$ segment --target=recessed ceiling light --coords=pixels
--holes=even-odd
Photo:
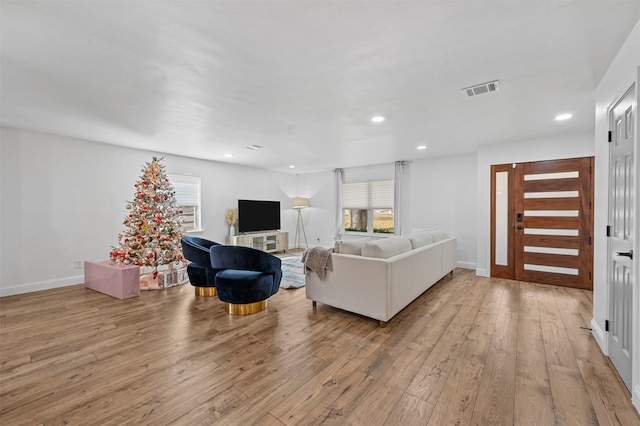
[[[253,150],[258,150],[263,148],[264,147],[257,145],[253,144],[245,147],[248,149]]]
[[[226,153],[225,152],[224,157],[228,158],[232,158],[233,156],[234,155],[230,153]]]
[[[374,123],[380,123],[384,121],[385,119],[385,117],[381,116],[375,116],[371,118],[371,121]]]
[[[419,145],[421,146],[417,146],[417,150],[426,150],[427,148],[427,146],[425,145]]]
[[[568,113],[564,113],[566,114],[561,114],[556,116],[555,119],[557,121],[561,121],[570,119],[572,116],[572,114]]]
[[[291,169],[293,169],[297,166],[293,165],[290,165],[288,167]]]

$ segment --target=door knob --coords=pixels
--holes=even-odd
[[[523,226],[519,225],[516,227],[518,230],[522,230],[523,228]]]
[[[628,251],[630,252],[617,252],[616,255],[619,256],[630,257],[628,258],[633,259],[633,250]]]

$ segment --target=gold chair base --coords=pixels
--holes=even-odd
[[[195,295],[198,296],[210,297],[218,295],[217,294],[217,288],[215,287],[194,287],[195,289]]]
[[[266,309],[267,307],[267,299],[262,301],[246,304],[239,304],[225,303],[225,310],[228,314],[235,315],[246,315],[253,314]]]

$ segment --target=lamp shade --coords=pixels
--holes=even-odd
[[[292,203],[292,207],[295,209],[300,209],[305,208],[310,206],[309,199],[307,198],[293,198]]]

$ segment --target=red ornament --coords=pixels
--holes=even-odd
[[[159,202],[161,201],[161,198],[160,197],[156,197],[156,201]]]
[[[148,206],[143,206],[143,210],[146,210],[144,211],[148,210]]]
[[[164,199],[167,200],[168,198],[168,196],[166,195],[164,195]]]
[[[143,262],[141,260],[138,264],[139,266],[143,266]]]
[[[126,239],[124,240],[125,244],[129,242],[129,239]]]
[[[142,239],[142,236],[139,235],[135,238],[139,239]]]
[[[144,198],[145,196],[145,194],[141,192],[138,194],[139,198]]]
[[[154,253],[151,253],[147,256],[151,259],[155,258],[154,257]]]
[[[131,214],[129,214],[129,218],[133,218],[133,215]]]
[[[136,187],[137,189],[138,185],[137,183],[133,185],[135,186],[133,187]]]
[[[179,210],[178,212],[179,214],[183,214],[183,210]]]
[[[158,241],[159,240],[162,238],[161,234],[158,234],[157,237]]]
[[[165,239],[166,241],[170,241],[172,239],[170,237],[166,237]]]
[[[120,257],[124,259],[126,256],[126,255],[124,252],[120,254]]]

